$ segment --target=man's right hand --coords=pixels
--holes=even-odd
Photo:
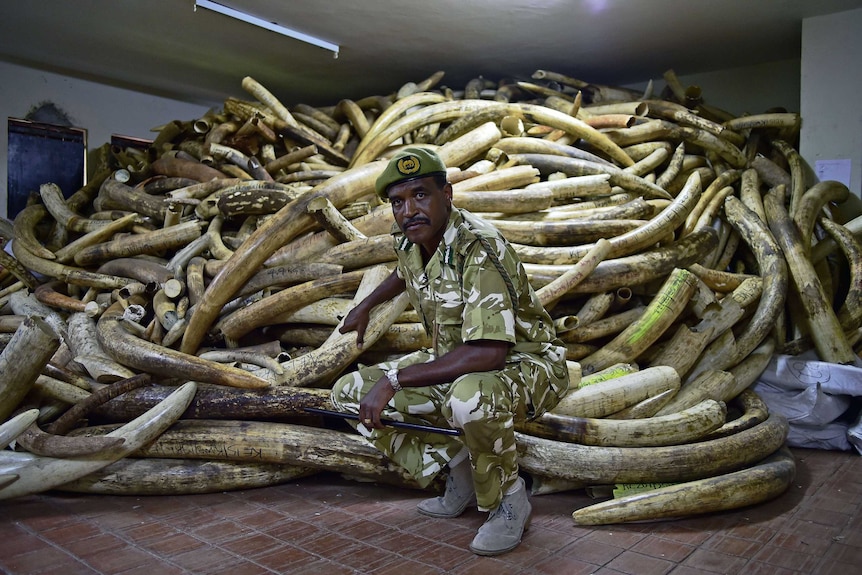
[[[357,345],[360,349],[364,342],[364,337],[369,321],[371,311],[377,305],[390,300],[404,290],[406,284],[397,274],[397,270],[393,270],[388,277],[375,288],[372,293],[355,306],[348,314],[339,330],[343,334],[353,330],[357,332]]]
[[[361,348],[364,342],[364,335],[368,325],[370,315],[368,310],[360,303],[349,312],[339,330],[342,334],[351,331],[357,331],[357,346]]]

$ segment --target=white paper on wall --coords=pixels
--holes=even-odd
[[[822,182],[829,180],[841,182],[849,188],[851,179],[851,159],[832,159],[828,160],[815,160],[815,172],[819,181]]]

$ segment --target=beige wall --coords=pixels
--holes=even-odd
[[[705,103],[713,105],[737,116],[762,113],[769,109],[779,107],[791,112],[799,112],[800,108],[800,61],[796,59],[768,63],[739,68],[699,74],[681,75],[680,79],[684,86],[693,85],[700,86]]]
[[[862,92],[862,9],[805,19],[802,26],[802,46],[800,59],[776,62],[748,67],[679,76],[683,86],[696,85],[701,87],[705,101],[736,115],[761,112],[772,107],[782,107],[801,114],[800,154],[811,170],[809,185],[817,181],[815,170],[816,162],[824,160],[849,160],[851,170],[849,187],[856,196],[862,197],[862,100],[859,96]],[[656,79],[654,89],[657,93],[664,88],[664,80]],[[641,90],[647,83],[643,82],[632,86]]]
[[[803,123],[800,144],[800,153],[813,169],[818,160],[849,160],[851,167],[850,189],[858,196],[862,196],[862,97],[862,62],[862,9],[804,20],[802,29],[801,108]]]
[[[704,102],[737,116],[748,114],[761,113],[771,108],[782,107],[792,112],[800,112],[800,60],[794,59],[729,69],[692,74],[679,74],[679,79],[683,86],[700,86]],[[658,96],[665,87],[663,78],[653,78],[653,93]],[[647,85],[648,80],[629,86],[643,91]]]

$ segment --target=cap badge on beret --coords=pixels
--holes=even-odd
[[[399,173],[405,176],[409,176],[418,172],[421,170],[421,163],[418,157],[414,155],[408,155],[398,160],[396,167]]]

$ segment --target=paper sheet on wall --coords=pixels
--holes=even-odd
[[[819,160],[815,161],[815,172],[820,182],[831,180],[840,182],[849,187],[851,176],[851,161],[848,159],[834,159],[830,160]]]

